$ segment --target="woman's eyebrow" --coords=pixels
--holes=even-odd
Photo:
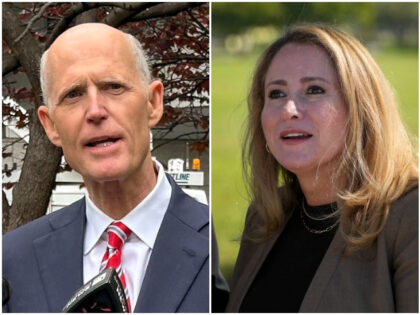
[[[309,77],[304,77],[299,80],[301,83],[305,83],[313,81],[321,81],[331,84],[331,82],[326,79],[322,77],[312,76],[307,76]],[[283,79],[275,79],[277,80],[273,80],[267,83],[266,86],[273,85],[281,85],[285,86],[287,85],[287,81]]]
[[[283,79],[279,79],[271,81],[266,84],[267,86],[270,85],[282,85],[286,86],[287,85],[287,81]]]
[[[329,84],[331,84],[328,80],[322,77],[318,77],[314,76],[315,77],[309,76],[311,77],[304,77],[300,79],[301,84],[302,83],[305,83],[313,81],[317,81],[317,80],[325,82]]]

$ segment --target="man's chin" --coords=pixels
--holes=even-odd
[[[124,172],[117,170],[102,170],[94,171],[90,170],[89,172],[85,172],[85,174],[82,174],[82,178],[83,177],[86,184],[90,182],[94,183],[102,183],[119,181],[123,180],[126,176],[125,172]]]

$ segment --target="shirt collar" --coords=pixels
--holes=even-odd
[[[154,162],[158,172],[157,181],[155,186],[151,192],[135,207],[123,218],[120,221],[124,223],[132,232],[150,248],[152,249],[164,216],[168,207],[172,191],[172,188],[164,172],[163,166],[156,160]],[[91,251],[105,231],[108,225],[114,221],[114,220],[101,211],[92,201],[89,196],[86,196],[86,215],[87,221],[84,242],[84,256]]]

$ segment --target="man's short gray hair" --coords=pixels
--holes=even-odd
[[[137,71],[140,77],[140,81],[145,85],[143,86],[148,86],[152,80],[150,70],[148,65],[148,61],[141,44],[134,36],[130,34],[124,33],[125,36],[128,42],[131,44],[136,62]],[[40,82],[42,93],[44,103],[49,107],[48,100],[48,82],[49,74],[46,66],[48,55],[48,49],[41,55],[40,66]]]

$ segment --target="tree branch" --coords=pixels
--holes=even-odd
[[[65,15],[55,26],[44,46],[45,50],[49,48],[49,47],[52,43],[68,26],[75,16],[76,16],[81,13],[84,9],[83,4],[79,2],[74,5],[67,11]]]
[[[157,5],[155,4],[140,2],[97,2],[96,4],[99,6],[109,6],[116,7],[129,11],[139,10],[142,9],[146,9],[152,5]]]
[[[16,69],[20,66],[20,63],[16,57],[10,54],[3,54],[2,69],[2,76],[4,76],[8,74],[10,72]]]
[[[9,147],[15,145],[13,144],[17,143],[21,141],[24,141],[24,138],[28,137],[30,135],[28,134],[23,137],[20,137],[14,140],[6,145],[3,145],[2,148],[3,151]],[[3,142],[4,144],[4,141]]]
[[[33,23],[40,18],[41,18],[46,9],[50,6],[56,4],[53,2],[47,2],[42,6],[36,15],[31,18],[31,19],[28,23],[25,29],[14,41],[14,43],[16,43],[20,41],[23,37],[29,30],[31,28]]]
[[[8,225],[3,231],[4,233],[30,221],[44,214],[47,208],[52,189],[55,179],[56,172],[61,159],[61,150],[53,146],[47,137],[38,119],[36,110],[29,110],[28,115],[31,122],[29,125],[30,139],[26,152],[19,179],[13,188],[13,202],[8,213],[10,214]],[[43,48],[35,38],[27,31],[19,42],[14,41],[23,31],[25,27],[21,25],[12,5],[4,2],[2,7],[3,31],[3,37],[5,41],[19,60],[30,82],[35,100],[35,108],[42,104],[40,83],[38,75],[39,71],[39,62]]]
[[[98,20],[97,16],[99,8],[91,8],[93,9],[86,10],[80,14],[76,16],[73,20],[75,25],[77,25],[87,23],[94,23],[98,22]]]
[[[207,34],[208,30],[209,29],[205,27],[194,15],[191,11],[192,10],[187,10],[187,11],[188,14],[191,18],[198,26],[202,31],[205,34]]]
[[[208,58],[204,57],[197,57],[191,56],[185,55],[187,56],[181,56],[181,54],[179,58],[167,59],[162,59],[161,62],[157,62],[152,64],[151,67],[154,68],[163,67],[168,65],[175,64],[182,62],[196,61],[203,62],[208,62]]]
[[[41,56],[42,47],[27,31],[20,41],[16,42],[14,39],[18,37],[18,34],[23,34],[24,25],[23,27],[14,13],[12,6],[4,3],[2,12],[3,28],[3,39],[12,50],[14,55],[19,61],[27,75],[27,76],[32,87],[36,92],[40,87],[38,73],[40,56]],[[34,95],[38,104],[42,103],[40,95],[35,92]]]
[[[192,8],[204,4],[202,3],[198,3],[176,2],[165,2],[167,3],[162,3],[155,6],[149,9],[139,13],[130,19],[130,21],[138,21],[165,16],[170,16],[175,15],[184,10],[188,8]]]
[[[156,150],[156,149],[165,145],[173,141],[181,139],[185,137],[185,136],[196,135],[202,134],[206,134],[209,132],[205,131],[197,131],[199,132],[195,132],[185,133],[180,135],[176,137],[163,142],[155,146],[154,147],[152,151]],[[156,139],[154,140],[158,140],[160,139]]]
[[[142,10],[146,11],[149,7],[155,6],[155,4],[153,3],[146,3],[141,2],[137,3],[133,3],[128,6],[131,10],[124,9],[120,7],[115,7],[101,22],[114,27],[118,27],[119,26],[138,13],[138,10]]]

